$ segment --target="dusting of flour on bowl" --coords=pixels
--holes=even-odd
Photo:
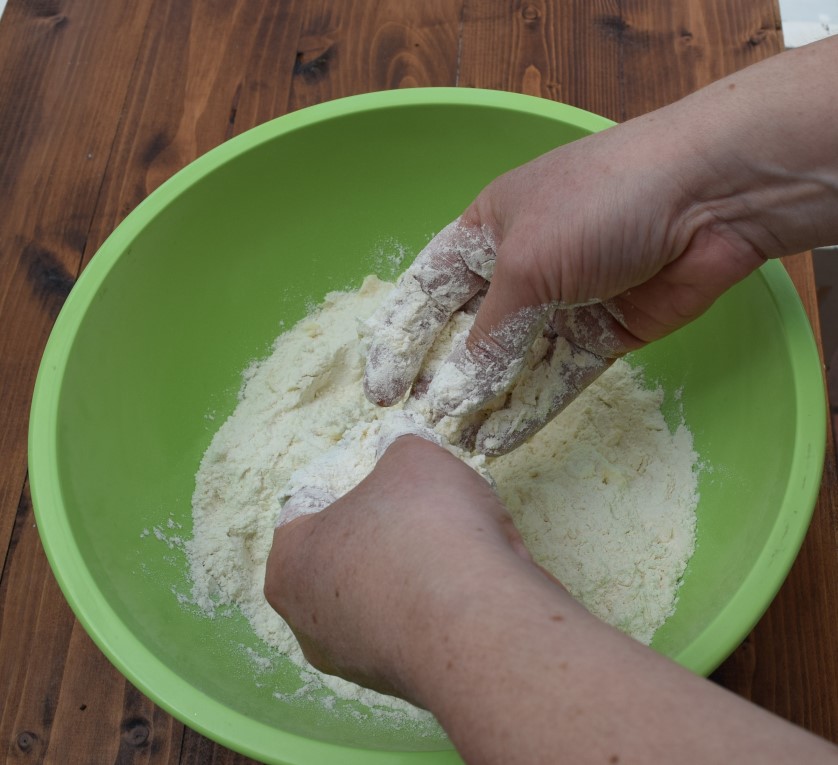
[[[513,453],[492,459],[473,456],[468,462],[493,479],[535,559],[553,573],[590,611],[646,644],[674,610],[680,579],[694,548],[698,458],[688,429],[682,424],[672,433],[661,412],[664,392],[645,387],[642,372],[619,360],[546,428]],[[194,536],[186,544],[193,584],[192,599],[210,615],[231,604],[241,611],[261,639],[299,666],[307,688],[327,687],[337,696],[395,713],[397,719],[426,720],[428,714],[402,702],[308,668],[292,632],[263,598],[263,573],[282,496],[293,473],[341,441],[354,451],[358,482],[373,466],[379,431],[389,412],[366,401],[362,385],[368,327],[364,324],[393,286],[369,276],[357,292],[332,292],[315,311],[277,339],[271,355],[247,368],[235,411],[216,433],[199,467],[193,499]],[[458,313],[432,348],[420,378],[428,379],[473,317]],[[465,422],[446,417],[436,429],[450,439]],[[408,405],[423,416],[421,400]]]

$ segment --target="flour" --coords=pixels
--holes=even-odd
[[[361,383],[370,328],[365,322],[382,303],[391,286],[370,276],[357,293],[331,293],[320,308],[277,339],[272,354],[247,369],[237,408],[215,435],[197,473],[193,504],[194,536],[186,542],[193,583],[192,598],[210,616],[223,606],[238,606],[260,638],[302,668],[303,695],[325,685],[339,698],[355,699],[399,720],[426,720],[427,714],[400,701],[310,670],[290,629],[265,601],[262,592],[264,568],[281,502],[307,485],[313,490],[311,510],[348,490],[373,468],[378,451],[405,423],[393,423],[393,410],[378,407],[366,400]],[[678,585],[694,545],[697,496],[696,457],[689,432],[683,425],[671,433],[660,411],[663,393],[645,388],[641,373],[619,360],[553,422],[517,451],[499,458],[470,457],[454,446],[475,423],[468,418],[445,417],[434,424],[439,440],[497,483],[497,490],[510,509],[534,558],[556,575],[593,613],[646,643],[674,609]],[[468,330],[472,317],[460,313],[444,326],[413,387],[420,394],[403,405],[415,422],[432,422],[430,407],[423,392],[457,336]],[[330,461],[328,472],[311,463],[315,459]]]
[[[679,581],[695,545],[695,510],[697,503],[696,455],[688,429],[682,424],[671,434],[661,413],[663,391],[645,389],[640,371],[619,360],[549,425],[511,453],[494,461],[489,467],[504,502],[509,509],[534,559],[556,576],[574,596],[596,615],[647,645],[663,622],[674,612]]]

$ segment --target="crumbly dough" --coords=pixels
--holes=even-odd
[[[661,413],[662,391],[646,388],[641,372],[620,360],[538,435],[511,454],[493,459],[471,458],[472,466],[491,475],[535,559],[557,576],[573,595],[595,614],[647,644],[675,607],[680,579],[694,547],[697,494],[696,456],[690,433],[683,424],[671,433]],[[193,504],[194,535],[187,545],[193,583],[192,599],[209,614],[229,604],[240,609],[261,639],[302,667],[306,664],[289,628],[264,600],[262,592],[264,566],[282,498],[288,495],[291,476],[340,442],[354,457],[341,463],[342,492],[372,469],[381,423],[388,411],[368,402],[361,388],[369,327],[364,324],[393,286],[369,276],[357,292],[329,294],[321,307],[277,339],[271,356],[248,367],[236,410],[216,433],[197,473]],[[398,710],[417,719],[425,714],[405,703],[308,670],[302,672],[312,685],[325,684],[338,696]],[[419,377],[426,381],[472,317],[460,313],[444,329]],[[469,423],[448,416],[435,426],[440,436],[452,442]],[[422,400],[408,404],[422,415]]]

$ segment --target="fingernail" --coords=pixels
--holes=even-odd
[[[383,343],[375,342],[370,345],[363,381],[363,388],[367,400],[379,406],[391,406],[399,401],[409,389],[412,379],[405,369],[404,359],[400,359]]]

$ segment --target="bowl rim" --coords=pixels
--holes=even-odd
[[[304,737],[253,720],[189,684],[154,655],[119,619],[83,563],[61,496],[56,425],[62,379],[81,320],[111,269],[136,236],[174,199],[221,166],[279,136],[338,117],[401,107],[453,106],[459,108],[483,107],[542,116],[594,132],[613,126],[613,121],[569,105],[527,95],[492,90],[457,88],[415,88],[357,95],[325,102],[277,118],[249,130],[197,158],[158,187],[119,224],[88,264],[61,310],[46,345],[35,384],[30,416],[28,456],[33,507],[43,547],[61,590],[84,629],[115,667],[151,700],[191,728],[233,750],[265,762],[292,765],[322,761],[340,761],[349,765],[373,765],[377,763],[462,762],[452,749],[417,752],[353,748]],[[826,404],[820,361],[813,333],[799,297],[787,273],[779,262],[768,262],[759,273],[771,295],[784,328],[793,374],[797,411],[794,452],[789,481],[778,518],[755,565],[729,603],[674,660],[698,673],[708,674],[729,655],[759,620],[782,584],[806,534],[818,493],[825,450]],[[757,606],[769,589],[772,597]]]
[[[696,673],[707,676],[726,660],[753,629],[770,606],[786,579],[805,539],[817,504],[826,449],[827,403],[821,361],[813,331],[798,293],[787,271],[778,260],[765,263],[754,275],[763,281],[780,318],[789,357],[795,394],[796,414],[794,433],[794,450],[789,468],[789,477],[777,516],[755,563],[735,593],[690,645],[671,658]]]

